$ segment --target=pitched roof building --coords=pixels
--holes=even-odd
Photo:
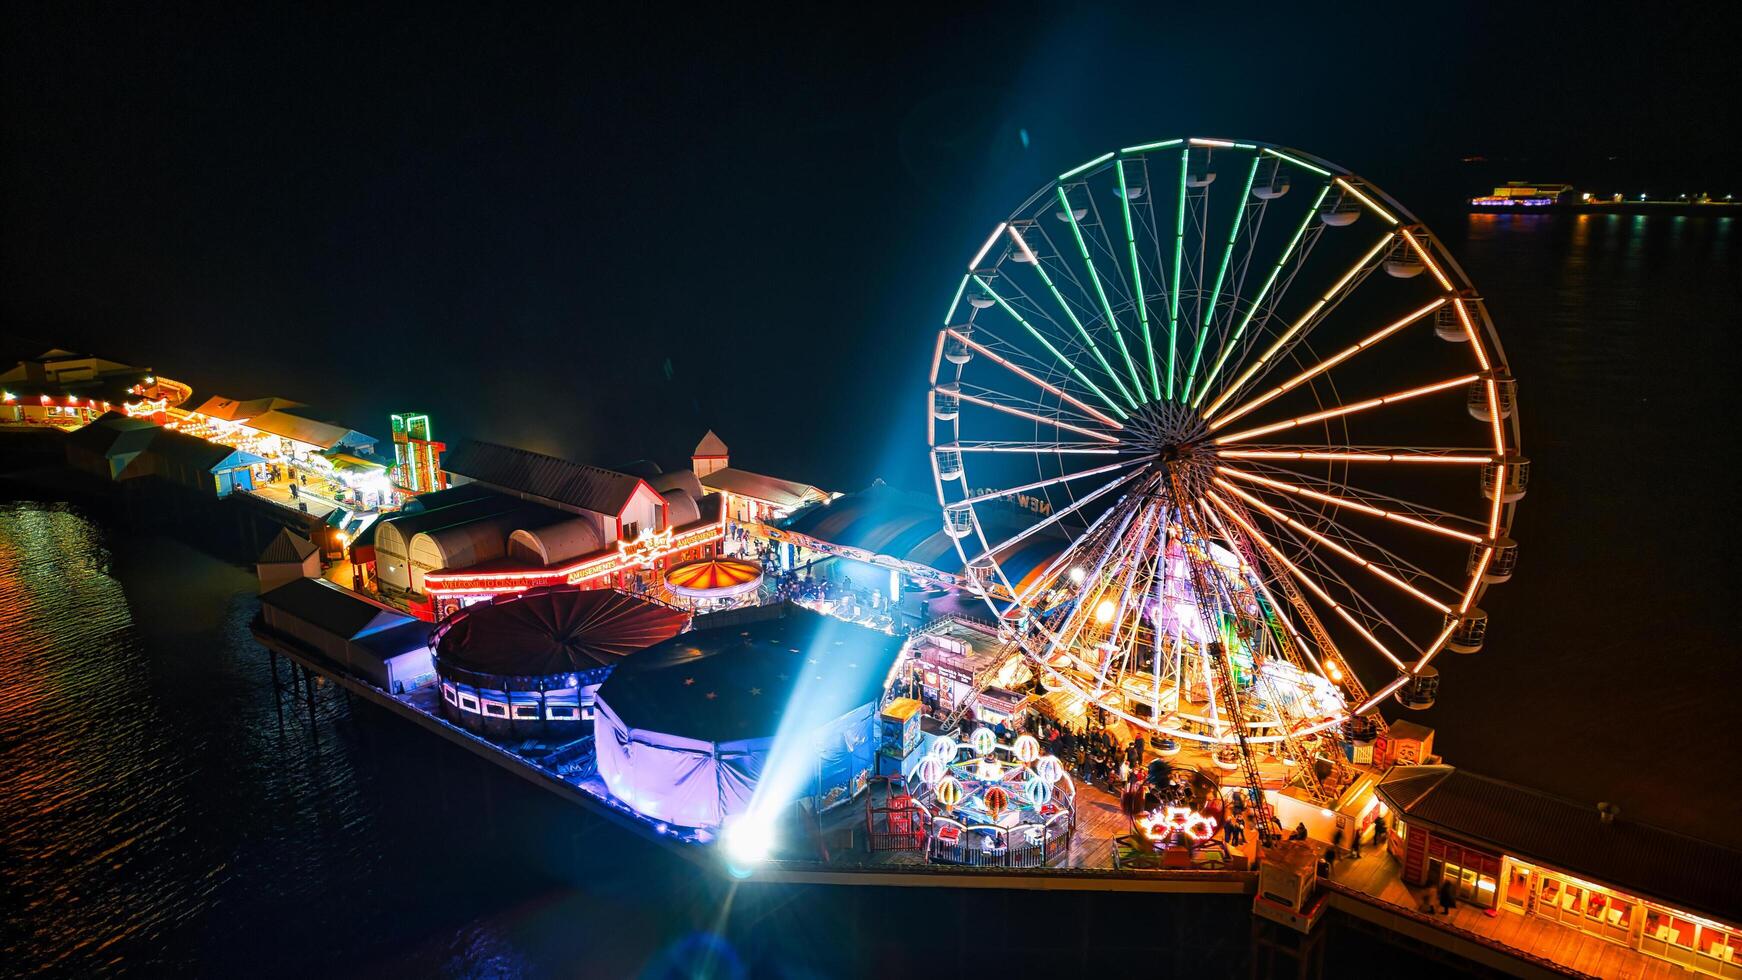
[[[640,487],[654,493],[641,477],[488,442],[471,440],[455,445],[443,455],[443,468],[450,474],[508,493],[561,508],[615,517],[621,515]]]

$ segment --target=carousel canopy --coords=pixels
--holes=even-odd
[[[752,562],[726,558],[709,558],[684,563],[671,568],[665,576],[668,588],[676,594],[694,598],[714,598],[736,596],[755,589],[762,580],[761,568]]]
[[[529,591],[462,609],[440,633],[437,654],[442,664],[479,673],[512,676],[542,676],[592,669],[614,663],[631,653],[677,635],[689,617],[684,612],[611,590],[584,590],[563,586]]]

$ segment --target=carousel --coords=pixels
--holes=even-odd
[[[742,597],[752,596],[764,580],[761,567],[753,562],[723,557],[712,557],[687,562],[674,566],[665,574],[665,589],[674,597],[687,602],[692,612],[714,611],[740,604]]]
[[[911,778],[916,802],[929,816],[927,854],[930,861],[976,866],[1037,867],[1048,865],[1067,853],[1075,824],[1075,785],[1057,758],[1043,754],[1034,736],[1023,734],[1009,744],[1000,744],[991,729],[979,728],[965,746],[946,736],[936,741]]]

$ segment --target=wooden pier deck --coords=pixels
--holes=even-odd
[[[1471,904],[1461,904],[1448,915],[1434,916],[1448,925],[1588,975],[1614,980],[1692,980],[1705,975],[1536,915],[1528,915],[1502,907],[1491,914]],[[1360,859],[1339,861],[1331,877],[1336,883],[1404,909],[1421,911],[1428,891],[1414,888],[1401,881],[1401,865],[1382,849],[1371,849]]]
[[[865,806],[847,805],[823,828],[826,839],[843,835],[848,846],[833,851],[829,863],[777,860],[756,872],[756,881],[1054,890],[1149,891],[1250,894],[1257,876],[1250,870],[1118,871],[1111,866],[1116,839],[1130,830],[1115,796],[1090,784],[1077,785],[1077,827],[1065,859],[1049,869],[959,868],[928,863],[920,851],[869,853],[864,844]],[[1381,850],[1371,848],[1363,858],[1339,861],[1333,872],[1335,908],[1359,901],[1372,909],[1391,908],[1411,918],[1425,941],[1454,950],[1474,935],[1492,944],[1488,957],[1505,948],[1545,960],[1566,971],[1621,980],[1690,980],[1703,975],[1546,919],[1501,909],[1494,917],[1467,905],[1444,917],[1419,915],[1420,897],[1401,882],[1399,863]],[[264,635],[256,624],[256,637],[295,663],[328,677],[344,688],[520,776],[621,825],[668,845],[672,851],[706,866],[712,865],[706,848],[684,845],[648,830],[645,822],[606,803],[608,795],[592,773],[576,773],[566,778],[545,770],[524,754],[464,732],[440,719],[434,687],[395,697],[388,695],[282,640]],[[1256,843],[1250,836],[1243,852],[1255,860]]]

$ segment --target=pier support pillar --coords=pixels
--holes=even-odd
[[[1252,979],[1292,976],[1296,980],[1322,980],[1324,973],[1324,953],[1325,931],[1321,922],[1313,927],[1311,933],[1303,934],[1255,915],[1253,919],[1250,961]]]

